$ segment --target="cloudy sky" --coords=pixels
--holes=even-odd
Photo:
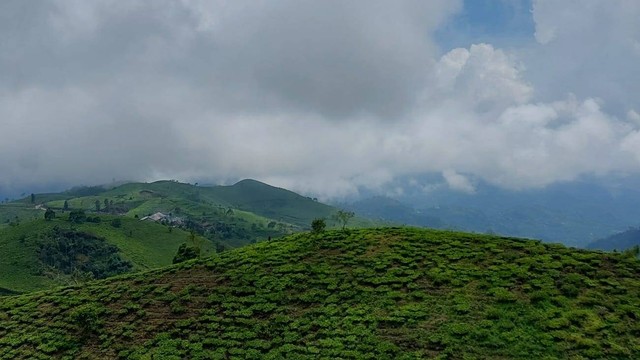
[[[450,188],[471,193],[479,180],[508,189],[536,188],[585,176],[634,175],[640,171],[640,1],[630,0],[359,1],[262,0],[5,0],[0,2],[0,193],[39,187],[106,183],[111,181],[172,179],[217,183],[252,178],[327,198],[353,194],[359,188],[378,189],[399,178],[438,173]]]

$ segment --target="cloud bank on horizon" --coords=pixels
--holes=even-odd
[[[488,40],[450,49],[436,39],[437,32],[452,23],[465,5],[462,1],[373,1],[364,6],[358,1],[138,0],[54,0],[30,1],[11,0],[0,2],[0,188],[21,189],[34,184],[94,184],[116,179],[154,180],[164,178],[213,182],[250,177],[293,189],[332,198],[352,194],[360,187],[379,188],[399,177],[439,172],[451,189],[473,193],[476,180],[511,189],[539,188],[558,181],[569,181],[585,175],[634,174],[640,172],[640,31],[640,2],[630,0],[572,1],[535,0],[529,5],[535,28],[529,39],[519,39],[504,49]]]

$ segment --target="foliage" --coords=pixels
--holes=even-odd
[[[325,232],[321,236],[300,234],[231,251],[202,260],[184,262],[171,267],[89,283],[85,285],[0,299],[0,358],[138,358],[277,359],[281,358],[408,359],[425,358],[470,359],[516,359],[595,358],[632,359],[640,350],[640,261],[626,256],[579,250],[533,241],[453,232],[400,228]]]
[[[71,230],[64,230],[56,227],[49,233],[38,241],[38,255],[40,260],[45,266],[57,269],[66,274],[73,274],[75,270],[84,273],[90,273],[94,277],[99,279],[129,271],[132,267],[131,263],[122,259],[119,255],[117,247],[109,244],[103,239],[88,233]]]
[[[74,210],[69,213],[68,220],[73,223],[80,224],[86,221],[87,218],[85,213],[84,210]]]
[[[175,264],[189,260],[198,258],[200,254],[200,249],[193,246],[188,246],[185,242],[179,246],[176,256],[173,259],[173,264]]]
[[[191,235],[187,232],[176,228],[169,234],[166,226],[153,222],[141,221],[126,217],[118,217],[121,221],[121,227],[115,228],[109,224],[116,216],[99,215],[89,216],[93,219],[80,224],[67,222],[67,217],[44,221],[40,209],[38,219],[22,222],[21,226],[9,227],[0,227],[0,248],[2,252],[0,259],[0,287],[19,292],[41,290],[61,285],[81,281],[86,277],[81,274],[75,276],[64,274],[57,269],[47,268],[47,276],[42,273],[42,265],[38,257],[38,242],[57,226],[61,229],[73,229],[102,238],[108,243],[117,247],[120,256],[133,265],[132,271],[151,269],[170,265],[178,247]],[[216,244],[201,237],[196,237],[202,241],[203,253],[213,252]],[[96,218],[101,221],[93,222]],[[129,235],[133,230],[133,236]]]
[[[55,213],[52,209],[48,209],[45,211],[44,218],[45,220],[50,221],[54,219],[56,214]]]
[[[350,219],[352,219],[355,215],[355,213],[350,211],[342,210],[338,210],[333,216],[334,219],[341,224],[343,231],[346,227],[346,226]]]
[[[110,225],[115,228],[120,228],[122,225],[122,220],[119,218],[115,218],[111,220]]]
[[[324,219],[314,219],[311,224],[312,233],[316,233],[316,234],[320,233],[324,231],[326,227],[326,223]]]

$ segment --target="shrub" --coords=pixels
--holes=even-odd
[[[324,219],[317,218],[319,219],[314,219],[311,224],[312,232],[313,233],[320,233],[324,231],[326,227],[326,223]]]

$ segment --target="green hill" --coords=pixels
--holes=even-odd
[[[237,359],[323,358],[330,359],[389,359],[442,358],[453,359],[634,358],[640,351],[640,261],[628,256],[575,249],[534,241],[452,232],[404,228],[329,231],[318,235],[300,234],[237,249],[207,259],[57,290],[0,298],[0,358],[13,359],[57,357],[86,358],[180,359],[184,358]]]
[[[60,263],[48,267],[46,261],[39,256],[40,249],[52,252],[51,248],[43,248],[44,240],[52,236],[54,229],[71,230],[78,234],[87,234],[100,239],[105,243],[116,247],[115,254],[131,264],[128,270],[137,271],[167,266],[171,264],[178,248],[181,244],[190,241],[191,236],[188,232],[178,229],[171,229],[170,233],[167,227],[153,222],[147,222],[132,218],[100,215],[100,223],[88,222],[76,224],[60,218],[48,222],[42,219],[23,222],[17,225],[0,227],[0,289],[1,296],[3,287],[6,292],[22,292],[46,289],[74,281],[72,274],[59,270]],[[96,262],[94,249],[84,249],[73,256],[86,256],[85,263]],[[202,239],[205,254],[213,252],[214,243]],[[118,222],[116,228],[112,223],[116,218]],[[78,246],[70,243],[69,247]]]
[[[77,280],[77,269],[84,273],[113,275],[116,269],[143,270],[169,265],[181,245],[194,233],[201,239],[207,253],[231,247],[236,247],[306,230],[315,218],[330,218],[338,209],[288,191],[252,180],[243,180],[232,186],[199,186],[170,181],[161,181],[150,183],[128,183],[113,187],[77,187],[61,193],[33,194],[19,200],[0,205],[0,249],[3,255],[0,259],[0,295],[44,289]],[[37,255],[50,250],[43,247],[43,240],[51,240],[47,246],[73,248],[79,244],[86,247],[72,254],[61,253],[51,258]],[[86,216],[99,219],[100,223],[86,221],[81,224],[72,224],[68,219],[71,212],[84,211]],[[354,218],[349,226],[372,226],[373,222],[360,218]],[[54,221],[43,221],[46,208],[54,210],[57,216]],[[51,233],[55,227],[75,229],[76,233]],[[141,220],[155,213],[163,213],[158,221]],[[123,225],[117,228],[109,225],[115,218]],[[100,239],[118,249],[113,249],[100,245]],[[98,261],[104,265],[92,267],[89,263]],[[123,267],[118,267],[121,262],[131,263]],[[338,225],[328,220],[330,227]],[[90,256],[90,252],[103,260]],[[85,246],[85,240],[93,244]],[[74,256],[87,259],[76,260]],[[57,244],[62,241],[70,244]]]
[[[159,212],[168,215],[178,223],[180,227],[194,231],[213,241],[224,243],[232,247],[236,247],[309,229],[312,220],[319,218],[327,218],[329,227],[338,225],[329,219],[338,209],[318,202],[290,191],[272,186],[253,180],[244,180],[230,186],[199,186],[171,181],[160,181],[149,183],[129,183],[114,187],[81,187],[54,194],[34,194],[33,203],[31,196],[5,204],[0,205],[0,226],[41,217],[43,213],[37,206],[62,211],[66,203],[69,210],[81,209],[90,212],[142,218]],[[363,227],[381,224],[357,217],[350,222],[351,226]]]

